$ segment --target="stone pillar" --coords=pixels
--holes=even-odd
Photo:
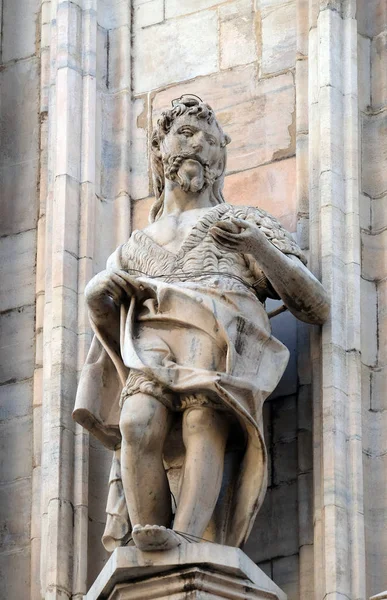
[[[79,372],[85,360],[91,338],[83,295],[84,287],[94,273],[102,269],[110,253],[130,235],[130,208],[128,188],[128,167],[130,106],[130,2],[115,2],[108,0],[43,0],[41,8],[41,118],[40,217],[38,225],[37,316],[37,358],[43,352],[35,373],[35,404],[42,402],[42,461],[41,490],[38,483],[34,492],[35,507],[40,505],[40,519],[36,509],[32,563],[36,574],[40,562],[40,592],[36,591],[34,598],[82,598],[88,587],[89,533],[89,435],[81,428],[75,426],[71,417]]]
[[[180,547],[165,552],[142,552],[134,547],[121,547],[116,549],[86,596],[85,600],[136,600],[142,599],[167,600],[183,600],[229,598],[235,600],[288,600],[285,593],[239,549],[210,543],[192,544],[183,543]]]
[[[315,579],[315,600],[326,598],[338,600],[366,598],[365,577],[362,434],[360,315],[359,143],[358,139],[357,28],[355,0],[309,0],[310,33],[309,38],[309,168],[311,265],[330,295],[331,315],[321,334],[316,331],[313,336],[312,349],[314,384]]]

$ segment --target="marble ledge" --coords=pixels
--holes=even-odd
[[[286,594],[238,548],[209,543],[192,544],[184,543],[171,551],[157,552],[142,552],[134,547],[120,547],[115,550],[84,599],[85,600],[122,600],[138,598],[149,598],[160,599],[173,598],[177,600],[188,598],[216,598],[220,596],[225,598],[265,600],[287,600]]]

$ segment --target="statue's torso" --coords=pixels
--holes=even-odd
[[[160,246],[172,253],[177,254],[184,242],[199,219],[205,215],[212,207],[206,207],[199,209],[193,209],[177,214],[166,215],[150,225],[144,228],[143,232],[147,235]]]
[[[282,228],[278,221],[260,209],[250,207],[229,205],[225,203],[209,208],[189,210],[179,215],[166,215],[142,230],[134,230],[127,243],[119,248],[117,256],[120,267],[131,272],[133,276],[145,276],[156,279],[160,278],[179,284],[191,283],[199,278],[211,287],[218,287],[220,294],[222,289],[242,289],[255,296],[262,302],[268,297],[279,298],[260,267],[258,258],[238,252],[233,252],[218,245],[210,233],[212,227],[218,222],[233,217],[250,220],[258,225],[276,247],[286,254],[292,254],[304,260],[303,254],[288,232]],[[214,282],[209,279],[215,277]]]
[[[122,246],[120,252],[120,265],[136,276],[146,276],[175,283],[192,285],[194,280],[204,282],[210,288],[216,287],[221,295],[222,290],[239,290],[259,298],[262,302],[273,292],[268,281],[256,261],[251,257],[218,246],[209,231],[218,221],[230,218],[231,216],[244,217],[246,211],[245,207],[238,208],[227,204],[222,204],[215,207],[187,211],[178,216],[170,215],[160,219],[142,230],[134,231],[127,243]]]

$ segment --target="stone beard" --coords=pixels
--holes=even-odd
[[[80,381],[73,417],[114,452],[110,477],[104,545],[108,550],[132,542],[141,550],[167,550],[184,543],[210,540],[239,547],[247,538],[266,491],[267,461],[262,429],[262,404],[279,382],[288,361],[289,352],[272,334],[264,303],[267,298],[279,298],[296,317],[310,323],[323,323],[330,311],[325,291],[305,266],[305,257],[291,236],[276,219],[258,208],[226,204],[222,194],[228,138],[215,118],[212,108],[195,96],[184,95],[160,116],[152,138],[152,175],[156,200],[150,213],[150,223],[143,231],[133,231],[129,239],[108,258],[107,268],[92,279],[85,290],[94,337]]]
[[[195,155],[188,154],[187,156],[181,155],[165,157],[164,162],[164,167],[165,177],[171,181],[175,182],[186,192],[196,193],[213,184],[216,178],[216,172],[210,168],[207,164],[203,165]]]

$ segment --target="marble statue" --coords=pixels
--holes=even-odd
[[[195,96],[185,94],[160,116],[151,139],[151,161],[155,201],[150,213],[150,224],[141,231],[133,231],[129,240],[111,255],[104,270],[91,280],[85,291],[94,337],[80,381],[73,417],[114,452],[109,484],[106,527],[103,541],[107,549],[133,542],[142,551],[169,549],[188,541],[210,540],[239,547],[247,537],[266,492],[266,453],[262,430],[262,404],[280,380],[290,356],[285,346],[272,336],[265,304],[267,298],[281,299],[287,309],[300,320],[317,325],[326,320],[329,309],[325,290],[306,267],[305,257],[292,237],[273,216],[258,208],[226,204],[222,194],[226,163],[226,147],[230,140],[220,126],[211,107]]]

